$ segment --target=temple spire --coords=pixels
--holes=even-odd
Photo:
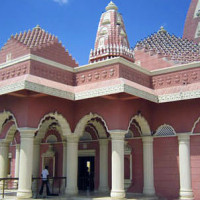
[[[118,8],[112,1],[111,1],[106,8],[106,11],[111,10],[116,10],[117,12]]]
[[[132,49],[130,49],[129,43],[124,24],[123,19],[121,15],[118,11],[118,7],[111,1],[106,7],[104,12],[101,17],[100,20],[97,32],[94,50],[91,50],[90,55],[89,62],[92,63],[108,59],[115,57],[122,57],[132,62],[134,61],[134,54]]]
[[[200,45],[200,1],[198,0],[191,0],[190,6],[189,8],[185,22],[183,36],[184,40],[185,39],[193,40],[195,43],[199,43]]]

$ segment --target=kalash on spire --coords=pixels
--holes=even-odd
[[[111,1],[106,8],[106,12],[103,13],[100,19],[99,25],[98,28],[97,33],[94,50],[91,50],[90,54],[89,63],[92,63],[112,58],[117,57],[122,57],[132,62],[134,62],[134,53],[132,49],[130,49],[130,48],[125,28],[124,24],[123,19],[120,13],[118,13],[118,7]]]

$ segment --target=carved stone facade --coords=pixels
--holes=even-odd
[[[157,195],[167,199],[200,199],[199,187],[200,183],[199,169],[200,165],[200,63],[200,46],[191,41],[178,38],[169,34],[162,28],[156,33],[138,43],[133,51],[130,47],[122,16],[118,12],[117,6],[111,0],[101,18],[94,49],[90,55],[90,64],[79,66],[59,42],[56,37],[46,32],[37,26],[33,30],[12,36],[0,51],[0,179],[8,176],[8,163],[10,163],[11,169],[9,176],[19,176],[19,187],[16,195],[25,199],[32,197],[32,188],[37,188],[37,184],[32,186],[32,176],[39,178],[44,165],[49,165],[50,175],[56,177],[67,177],[67,186],[62,184],[62,192],[68,195],[77,195],[79,190],[104,192],[106,194],[111,191],[110,196],[114,199],[119,199],[123,200],[127,193],[140,193],[153,199]],[[86,174],[90,173],[90,184],[88,184]],[[110,44],[108,38],[113,38]],[[60,183],[55,183],[56,188]]]

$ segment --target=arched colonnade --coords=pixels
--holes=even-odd
[[[108,167],[108,148],[109,140],[112,144],[111,153],[111,197],[121,198],[125,198],[124,179],[124,152],[125,138],[134,137],[132,129],[135,128],[138,136],[142,137],[143,149],[143,193],[146,195],[155,195],[153,160],[153,142],[154,138],[148,122],[146,120],[140,113],[131,118],[127,130],[109,130],[105,120],[97,114],[89,113],[80,119],[72,133],[70,125],[62,115],[56,112],[47,114],[41,119],[37,128],[23,127],[18,127],[17,119],[15,117],[10,111],[5,111],[0,114],[0,178],[4,178],[7,177],[8,161],[9,146],[14,140],[16,145],[15,164],[15,177],[19,177],[19,183],[17,195],[20,198],[30,198],[32,195],[32,177],[39,177],[40,167],[40,145],[46,134],[51,127],[59,133],[63,146],[63,167],[62,175],[67,177],[67,186],[64,191],[68,194],[78,194],[78,160],[79,142],[95,138],[99,143],[99,177],[98,190],[101,192],[109,192]],[[180,173],[189,175],[184,180],[180,180],[180,196],[187,196],[192,195],[190,171],[190,163],[188,158],[189,138],[190,138],[188,134],[182,134],[177,138],[179,139],[180,169]],[[155,135],[165,132],[162,125],[157,130]],[[164,126],[165,129],[166,127],[176,134],[173,128],[169,126]],[[192,131],[194,131],[199,119],[194,124]]]

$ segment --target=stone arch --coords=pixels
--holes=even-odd
[[[195,133],[195,129],[198,127],[200,127],[200,117],[194,122],[191,132],[193,135]],[[200,128],[199,131],[198,133],[200,133]]]
[[[17,131],[18,127],[15,116],[9,111],[4,111],[0,113],[0,134],[3,135],[3,138],[1,138],[2,141],[10,143],[13,139],[16,131]]]
[[[107,138],[107,136],[106,132],[108,132],[108,129],[105,121],[102,117],[97,114],[89,113],[90,114],[86,115],[79,120],[78,124],[77,124],[75,129],[74,134],[80,137],[81,136],[82,136],[86,126],[89,123],[87,122],[91,122],[95,127],[96,128],[99,135],[99,138],[104,139],[102,138]],[[92,119],[96,119],[94,118],[99,118],[103,123],[103,125],[96,120],[91,121]]]
[[[140,114],[139,114],[137,115],[136,115],[133,117],[131,119],[127,130],[129,130],[131,126],[131,123],[134,121],[136,121],[139,126],[138,128],[137,126],[139,133],[140,131],[141,136],[151,136],[151,130],[149,124],[145,118]]]
[[[8,122],[4,128],[2,132],[4,135],[5,136],[3,140],[4,142],[11,143],[13,140],[15,136],[15,134],[17,130],[17,128],[14,122]]]
[[[58,131],[60,132],[62,139],[66,136],[71,134],[71,129],[69,124],[67,120],[60,114],[56,112],[47,114],[41,119],[37,129],[38,131],[36,138],[43,138],[46,132],[50,125],[54,124],[53,123],[58,127]]]
[[[155,136],[176,136],[176,133],[173,127],[167,124],[165,124],[160,126],[159,126],[156,131],[154,135]]]

